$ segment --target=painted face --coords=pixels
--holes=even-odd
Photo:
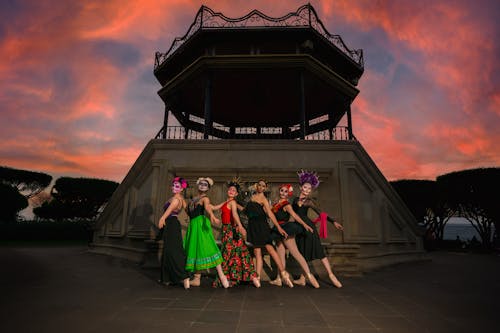
[[[256,185],[256,191],[259,193],[261,193],[265,191],[267,187],[266,183],[263,181],[259,181]]]
[[[206,181],[200,181],[198,185],[198,190],[201,192],[205,192],[209,190],[209,183]]]
[[[172,183],[172,187],[171,188],[173,193],[176,194],[182,192],[183,189],[181,183],[176,181]]]
[[[308,196],[309,196],[312,190],[312,187],[310,183],[305,183],[300,187],[301,189],[301,194],[302,194],[307,197]]]
[[[231,186],[228,189],[227,194],[229,198],[233,198],[237,196],[238,194],[238,192],[236,188],[237,187]]]
[[[279,195],[281,199],[287,199],[289,194],[289,191],[287,187],[281,187],[279,191]]]

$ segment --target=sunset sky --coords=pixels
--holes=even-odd
[[[161,88],[153,75],[154,53],[167,51],[174,38],[184,36],[202,3],[230,17],[241,17],[255,8],[272,17],[281,17],[303,5],[304,1],[177,0],[105,1],[8,1],[0,1],[0,165],[49,173],[55,175],[94,177],[121,181],[147,143],[162,126],[164,106],[156,92]],[[500,2],[496,0],[331,0],[327,1],[311,1],[329,32],[340,35],[350,49],[364,49],[365,72],[358,86],[360,93],[352,106],[354,133],[388,180],[407,178],[432,179],[440,174],[461,169],[500,165]]]

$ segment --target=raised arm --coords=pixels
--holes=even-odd
[[[210,204],[210,208],[212,211],[212,212],[220,209],[226,202],[222,202],[222,203],[215,205]]]
[[[164,227],[166,220],[166,219],[172,212],[176,207],[178,207],[180,202],[179,199],[178,199],[174,197],[170,202],[169,207],[168,207],[160,218],[158,225],[158,226],[160,229]]]
[[[343,230],[343,226],[335,220],[335,218],[328,216],[327,215],[327,220],[333,224],[338,230]],[[310,208],[316,213],[319,215],[321,212],[321,211],[315,203],[311,200],[311,205],[308,207]]]
[[[245,207],[236,202],[236,206],[238,211],[240,211],[240,212],[245,210]]]

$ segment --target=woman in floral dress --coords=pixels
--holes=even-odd
[[[258,280],[250,253],[245,243],[246,231],[241,222],[237,210],[237,205],[235,198],[238,194],[240,187],[238,180],[234,180],[228,183],[227,200],[219,205],[213,207],[213,210],[221,209],[222,233],[222,255],[223,259],[222,266],[222,270],[233,287],[243,282],[251,281],[258,289],[260,286],[260,281]],[[218,277],[213,286],[220,286],[221,282]]]

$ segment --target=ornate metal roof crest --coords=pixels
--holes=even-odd
[[[296,12],[292,12],[282,17],[276,18],[271,17],[264,14],[258,10],[253,10],[245,16],[238,18],[229,18],[219,12],[215,12],[211,9],[203,5],[198,11],[194,21],[190,26],[186,34],[182,37],[176,37],[167,53],[156,52],[155,57],[155,69],[162,64],[179,49],[179,47],[192,37],[196,33],[201,30],[220,29],[241,29],[283,27],[311,27],[350,58],[361,67],[364,67],[363,58],[363,54],[361,49],[355,50],[349,50],[339,35],[333,35],[328,32],[319,18],[314,8],[309,3],[300,7]]]

